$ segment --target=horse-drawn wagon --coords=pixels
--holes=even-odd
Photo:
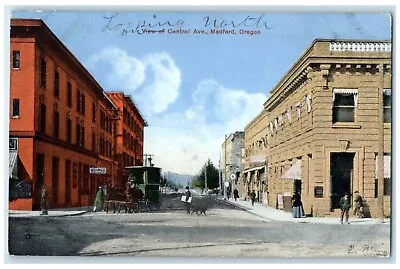
[[[107,194],[107,199],[105,205],[105,209],[107,213],[112,209],[114,213],[123,210],[125,213],[130,212],[139,212],[155,210],[160,210],[160,193],[159,189],[160,183],[160,174],[161,168],[145,166],[130,166],[126,168],[130,174],[126,185],[126,189],[120,189],[110,188]]]

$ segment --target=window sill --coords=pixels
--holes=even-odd
[[[12,116],[12,119],[19,119],[21,117],[19,116]]]
[[[339,128],[356,129],[361,129],[361,125],[360,125],[353,123],[349,123],[341,122],[339,123],[333,123],[331,127],[334,128]]]
[[[17,71],[21,69],[19,68],[12,68],[13,71]]]

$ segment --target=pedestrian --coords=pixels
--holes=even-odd
[[[292,198],[292,214],[294,218],[299,218],[304,217],[304,212],[303,205],[302,203],[300,194],[297,192],[295,192]]]
[[[43,185],[41,191],[41,215],[48,215],[48,193],[47,186],[45,185]]]
[[[186,195],[185,202],[185,208],[187,212],[187,214],[190,214],[190,209],[191,197],[191,193],[188,186],[186,188],[185,197]]]
[[[358,218],[362,218],[363,216],[362,212],[362,208],[363,204],[362,197],[357,190],[356,192],[355,190],[354,195],[354,215],[358,216]]]
[[[238,190],[236,189],[234,189],[233,193],[235,201],[237,201],[237,198],[239,198]]]
[[[95,199],[93,212],[96,212],[98,209],[99,211],[103,210],[105,201],[105,195],[102,187],[100,186],[99,186],[97,194]]]
[[[227,193],[227,198],[229,201],[231,193],[231,192],[228,188]]]
[[[345,193],[345,194],[340,200],[341,216],[340,221],[342,225],[343,223],[343,218],[345,215],[345,221],[348,225],[349,223],[348,221],[349,217],[349,212],[351,201],[350,203],[350,198],[348,193]]]
[[[254,190],[253,189],[250,195],[251,197],[252,206],[254,206],[254,203],[256,198],[256,194]]]

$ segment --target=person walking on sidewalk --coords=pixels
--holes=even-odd
[[[254,206],[254,203],[256,198],[256,194],[254,190],[252,190],[251,195],[250,194],[251,198],[252,206]]]
[[[41,215],[48,215],[48,193],[47,186],[45,185],[43,185],[41,191]]]
[[[357,191],[355,191],[354,194],[354,211],[354,215],[358,216],[358,218],[362,218],[363,216],[362,211],[362,207],[363,205],[362,196],[358,194],[360,193]]]
[[[190,203],[191,193],[188,186],[186,188],[185,197],[186,195],[185,204],[185,208],[187,212],[187,214],[190,214]]]
[[[96,195],[93,212],[96,212],[98,209],[99,211],[103,210],[104,206],[105,199],[105,195],[102,187],[100,186]]]
[[[238,190],[236,189],[235,188],[233,192],[234,198],[234,199],[236,202],[238,197],[239,198]]]
[[[292,210],[292,214],[294,218],[299,218],[304,217],[304,212],[303,205],[302,203],[300,194],[297,192],[295,192],[292,198],[292,205],[293,209]]]
[[[340,221],[342,225],[343,223],[343,218],[345,215],[345,221],[348,225],[349,224],[348,220],[349,218],[350,202],[351,204],[350,198],[348,193],[344,193],[346,194],[340,199],[341,215]]]

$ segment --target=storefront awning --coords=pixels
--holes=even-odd
[[[14,152],[9,152],[9,178],[17,178],[17,172],[16,168],[18,156],[18,153],[13,151]]]
[[[391,156],[389,155],[384,155],[384,178],[391,178]],[[375,178],[377,178],[378,173],[378,158],[376,158],[375,173]]]
[[[252,172],[253,171],[263,169],[265,168],[264,164],[263,166],[261,166],[250,168],[245,169],[243,172],[244,173]]]
[[[294,179],[301,180],[301,159],[297,159],[290,168],[286,171],[284,173],[281,177],[281,179]]]

